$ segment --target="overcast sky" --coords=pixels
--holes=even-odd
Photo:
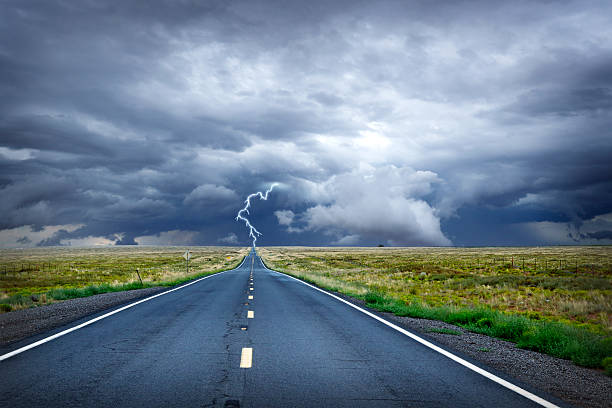
[[[294,1],[52,1],[0,0],[0,246],[147,244],[206,245],[249,245],[248,229],[234,218],[247,195],[279,182],[267,201],[252,200],[252,224],[263,233],[257,245],[523,245],[612,243],[612,6],[609,1]]]

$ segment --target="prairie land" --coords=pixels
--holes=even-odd
[[[249,248],[223,247],[190,247],[191,255],[188,273],[186,262],[182,255],[189,248],[183,247],[161,247],[126,246],[122,247],[82,248],[61,247],[22,249],[0,249],[0,310],[5,311],[76,297],[111,291],[174,284],[195,277],[235,267],[248,252]]]
[[[323,287],[363,299],[372,307],[402,315],[436,319],[458,324],[476,331],[513,341],[524,347],[571,359],[582,365],[601,367],[603,359],[612,357],[612,247],[608,246],[575,247],[455,248],[333,248],[273,247],[257,248],[269,268],[293,275]]]
[[[595,247],[483,248],[307,248],[271,247],[259,249],[268,266],[293,274],[346,286],[359,295],[370,291],[383,292],[407,302],[420,301],[429,306],[451,305],[460,307],[485,305],[497,310],[521,314],[537,319],[554,319],[580,325],[586,324],[595,329],[605,331],[612,330],[612,246]]]

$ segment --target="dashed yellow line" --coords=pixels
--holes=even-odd
[[[253,295],[249,295],[248,298],[250,300],[254,299],[253,298]]]
[[[248,318],[254,318],[254,311],[250,310],[249,312],[248,310],[247,317]]]
[[[252,287],[249,289],[252,291],[255,289]]]
[[[242,348],[240,366],[240,368],[251,368],[252,366],[252,357],[253,351],[252,353],[252,348]]]

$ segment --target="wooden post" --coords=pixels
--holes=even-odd
[[[138,276],[139,280],[141,284],[142,287],[143,283],[141,277],[139,273],[139,269],[137,268],[136,267],[136,272]]]

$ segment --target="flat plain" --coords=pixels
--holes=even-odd
[[[165,247],[124,246],[120,247],[85,248],[58,247],[21,249],[0,249],[0,310],[7,311],[77,297],[106,292],[156,286],[167,286],[196,277],[235,267],[248,252],[249,248],[223,247]],[[186,260],[182,256],[188,248],[191,253],[188,272]]]

